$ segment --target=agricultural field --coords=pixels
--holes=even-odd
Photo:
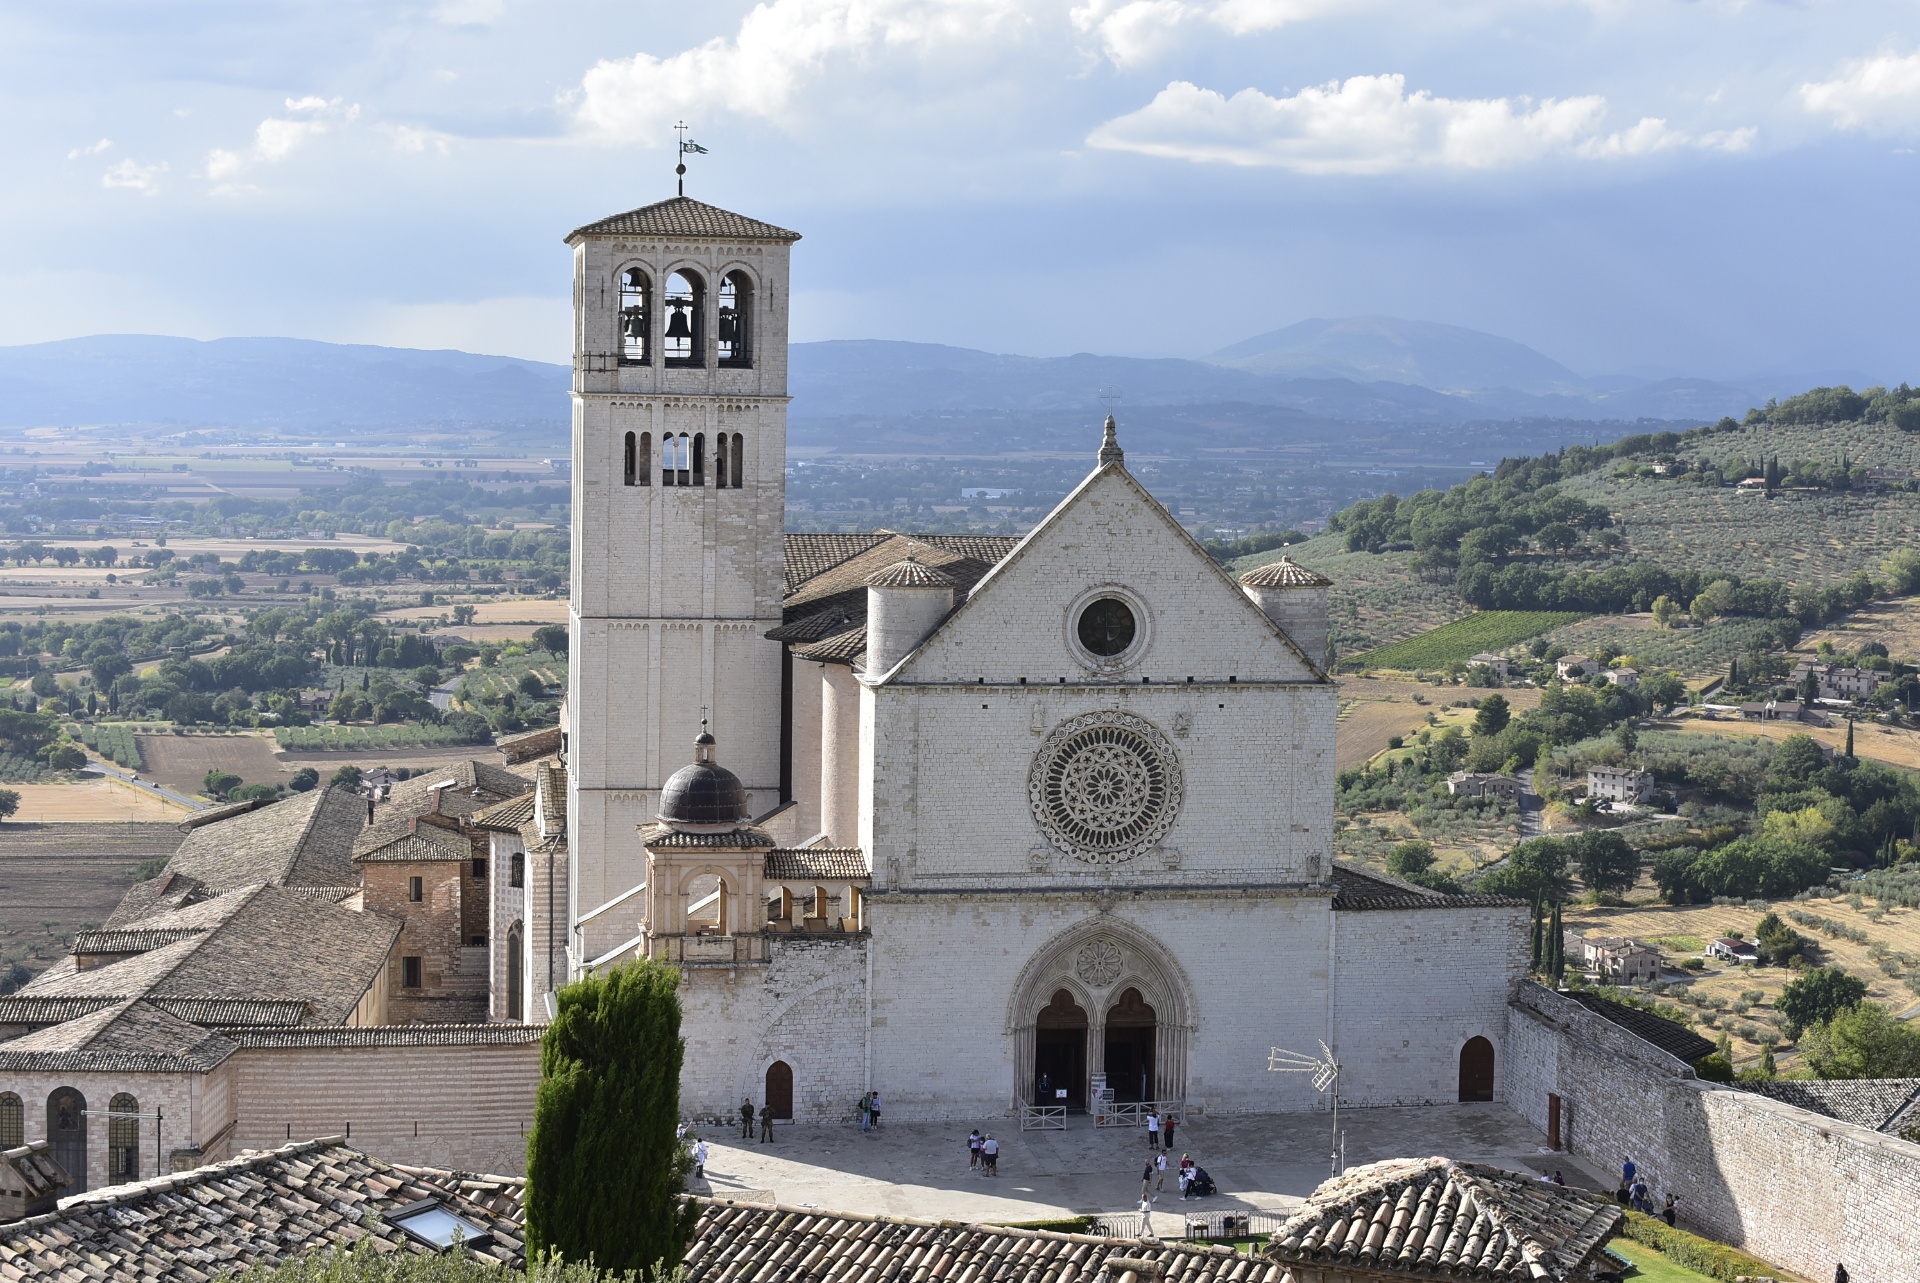
[[[1409,736],[1422,727],[1428,712],[1433,710],[1445,723],[1450,716],[1458,721],[1461,710],[1446,710],[1443,705],[1484,692],[1458,687],[1354,677],[1339,678],[1340,710],[1337,723],[1336,770],[1358,767],[1388,747],[1388,738],[1394,735]],[[1515,715],[1539,705],[1540,691],[1529,687],[1502,689]]]
[[[318,751],[375,752],[392,749],[447,746],[471,743],[469,737],[452,727],[414,723],[393,725],[323,725],[304,727],[279,727],[272,732],[279,747],[286,750]]]
[[[1725,616],[1702,628],[1662,629],[1655,627],[1651,614],[1629,614],[1582,618],[1546,633],[1548,643],[1565,647],[1569,653],[1589,655],[1604,645],[1625,656],[1632,656],[1641,672],[1671,670],[1689,678],[1725,674],[1732,659],[1746,654],[1748,641],[1757,633],[1772,631],[1772,621]]]
[[[474,601],[474,624],[480,626],[538,626],[548,624],[567,624],[569,617],[569,603],[565,598],[516,597]],[[390,621],[411,621],[432,620],[453,631],[469,636],[470,626],[452,623],[448,608],[440,606],[424,607],[415,606],[386,610],[381,617]]]
[[[124,768],[137,772],[145,770],[145,763],[138,746],[137,723],[89,723],[80,727],[79,737],[88,749]]]
[[[1439,626],[1469,613],[1472,608],[1460,600],[1450,583],[1435,583],[1413,576],[1406,567],[1412,553],[1346,553],[1342,535],[1322,535],[1284,550],[1264,552],[1230,562],[1226,568],[1235,576],[1285,555],[1335,581],[1329,594],[1331,632],[1341,655],[1373,649]]]
[[[147,791],[109,779],[85,776],[72,783],[14,785],[13,789],[22,796],[17,819],[39,823],[159,822],[176,823],[189,813],[186,808]],[[12,828],[10,824],[0,829],[0,844],[4,844],[6,831]]]
[[[1804,902],[1782,901],[1770,907],[1815,944],[1817,965],[1839,966],[1868,983],[1868,998],[1902,1013],[1920,1002],[1902,978],[1891,977],[1868,952],[1878,940],[1894,952],[1920,957],[1920,910],[1888,906],[1878,923],[1867,916],[1879,906],[1869,898],[1856,910],[1844,899],[1822,899]],[[1684,946],[1729,934],[1753,939],[1755,926],[1766,910],[1716,905],[1668,906],[1657,902],[1657,890],[1644,877],[1625,908],[1570,906],[1563,913],[1567,927],[1584,935],[1620,935],[1660,942],[1673,964],[1694,951]],[[1712,1040],[1723,1027],[1731,1034],[1737,1068],[1756,1063],[1761,1045],[1752,1035],[1773,1028],[1768,1019],[1781,989],[1793,973],[1773,966],[1750,970],[1711,961],[1703,973],[1667,972],[1670,983],[1685,975],[1693,978],[1674,986],[1704,999],[1720,998],[1730,1005],[1746,990],[1761,990],[1765,1000],[1746,1014],[1716,1013],[1711,1026],[1697,1003],[1687,1004],[1695,1019],[1694,1031]],[[1817,916],[1865,934],[1867,942],[1835,937],[1790,917],[1794,912]],[[1798,1057],[1791,1047],[1775,1048],[1779,1069],[1789,1070]]]
[[[214,769],[240,776],[247,783],[284,784],[290,773],[275,756],[271,740],[260,734],[174,736],[170,734],[142,734],[136,738],[145,766],[143,776],[189,796],[201,793],[204,774]]]
[[[1791,722],[1760,722],[1724,715],[1713,718],[1685,716],[1669,722],[1648,722],[1651,727],[1703,735],[1734,736],[1758,736],[1780,741],[1797,734],[1805,734],[1837,750],[1845,747],[1847,723],[1836,719],[1832,725],[1822,728]],[[1911,770],[1920,770],[1920,731],[1862,721],[1855,724],[1855,754],[1860,757]]]
[[[169,858],[182,842],[182,835],[172,823],[42,823],[0,822],[0,971],[10,971],[14,962],[36,974],[64,956],[74,933],[105,921],[131,884],[135,867],[145,861]]]
[[[1452,661],[1463,661],[1480,652],[1498,653],[1548,631],[1581,619],[1579,613],[1534,611],[1481,611],[1389,646],[1347,659],[1347,664],[1404,671],[1439,671]]]
[[[458,699],[470,709],[497,701],[508,692],[521,696],[520,683],[526,674],[531,673],[550,691],[565,689],[568,679],[568,662],[543,651],[534,651],[527,654],[502,659],[492,668],[476,667],[468,669],[458,686]]]
[[[1920,657],[1920,596],[1899,599],[1875,601],[1859,610],[1834,620],[1818,631],[1803,638],[1800,649],[1811,651],[1822,641],[1831,641],[1837,651],[1854,652],[1863,642],[1876,641],[1886,644],[1891,658],[1913,662]]]

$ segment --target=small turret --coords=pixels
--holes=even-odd
[[[1317,667],[1326,668],[1329,630],[1328,615],[1328,593],[1333,581],[1302,566],[1283,554],[1279,560],[1249,571],[1240,580],[1241,586],[1251,600],[1303,650]]]
[[[935,567],[919,562],[910,551],[907,557],[872,574],[866,581],[868,591],[866,672],[874,677],[887,673],[916,648],[953,609],[958,585],[954,578]]]

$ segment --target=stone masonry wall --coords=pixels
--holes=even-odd
[[[0,1071],[0,1091],[10,1091],[22,1097],[24,1141],[31,1143],[48,1138],[48,1103],[55,1090],[68,1087],[81,1093],[89,1114],[86,1120],[87,1169],[84,1174],[86,1189],[97,1190],[108,1186],[108,1109],[114,1096],[122,1092],[134,1095],[140,1114],[164,1113],[164,1119],[144,1118],[139,1121],[139,1178],[149,1178],[170,1170],[170,1152],[216,1141],[226,1121],[225,1082],[228,1067],[223,1063],[211,1075],[180,1073],[65,1072],[61,1073]],[[220,1080],[213,1091],[208,1088],[208,1078]]]
[[[1845,1263],[1855,1283],[1910,1283],[1920,1275],[1920,1146],[1725,1086],[1698,1081],[1688,1066],[1537,984],[1526,983],[1510,1008],[1508,1103],[1544,1131],[1549,1091],[1562,1096],[1563,1144],[1594,1168],[1617,1173],[1623,1156],[1631,1156],[1659,1198],[1672,1191],[1679,1199],[1681,1224],[1812,1278],[1831,1277],[1835,1263]]]
[[[1342,1103],[1355,1107],[1457,1103],[1460,1054],[1467,1039],[1486,1037],[1495,1048],[1495,1100],[1502,1099],[1510,1063],[1507,1005],[1515,986],[1524,978],[1528,959],[1527,907],[1336,911],[1336,1051],[1348,1071],[1343,1078]]]
[[[540,1072],[540,1045],[536,1043],[502,1046],[311,1047],[287,1049],[243,1049],[230,1059],[233,1070],[234,1149],[274,1147],[286,1142],[351,1131],[352,1144],[385,1160],[483,1172],[520,1173],[525,1169],[525,1135],[530,1128]]]
[[[367,911],[398,919],[404,925],[390,952],[388,1013],[389,1022],[478,1020],[484,1018],[485,950],[469,950],[463,935],[462,891],[471,867],[467,860],[413,863],[364,862],[361,867]],[[421,957],[421,988],[406,988],[405,957]],[[423,900],[415,902],[409,899],[409,878],[422,877]]]

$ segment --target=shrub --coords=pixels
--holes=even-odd
[[[1777,1267],[1728,1246],[1666,1225],[1662,1219],[1628,1210],[1620,1231],[1627,1237],[1659,1252],[1675,1263],[1725,1283],[1731,1283],[1741,1277],[1767,1276],[1780,1277],[1784,1272]]]
[[[589,1262],[546,1257],[533,1260],[526,1271],[503,1267],[485,1258],[458,1252],[423,1254],[379,1251],[365,1238],[352,1249],[332,1248],[274,1265],[260,1264],[234,1277],[246,1283],[640,1283],[640,1276],[631,1271],[621,1274],[598,1270]],[[674,1278],[660,1283],[678,1283],[684,1276],[676,1271]]]

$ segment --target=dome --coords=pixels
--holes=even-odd
[[[1276,561],[1247,572],[1240,581],[1245,587],[1259,588],[1331,587],[1331,580],[1295,562],[1289,557],[1284,555]]]
[[[751,820],[747,790],[736,775],[713,760],[713,737],[703,731],[696,741],[696,760],[670,776],[662,791],[658,819],[669,823],[699,825],[735,825]]]

